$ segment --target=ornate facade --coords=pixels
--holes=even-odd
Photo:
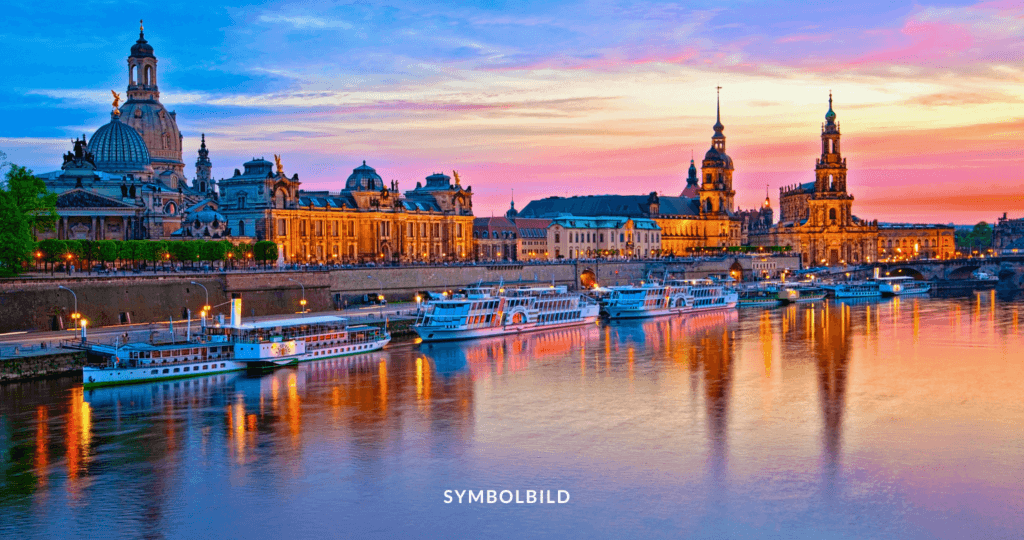
[[[953,254],[953,227],[937,225],[879,225],[877,221],[868,222],[854,216],[852,210],[854,196],[847,191],[847,162],[840,152],[841,133],[832,104],[832,94],[821,133],[821,155],[816,162],[814,182],[780,188],[780,215],[778,225],[767,229],[750,227],[749,244],[755,246],[787,246],[800,255],[804,265],[810,267],[848,264],[853,265],[885,260],[920,258],[946,258]]]
[[[465,260],[473,257],[472,187],[463,188],[456,173],[454,185],[450,176],[436,173],[426,178],[426,184],[418,183],[415,189],[400,193],[397,180],[386,184],[373,168],[364,163],[353,171],[339,192],[301,190],[298,174],[287,177],[278,157],[276,171],[272,163],[261,158],[244,163],[244,172],[236,169],[234,176],[219,180],[221,211],[235,235],[276,242],[280,261],[306,263],[399,262]]]
[[[86,137],[73,141],[73,150],[65,154],[61,170],[39,175],[51,191],[58,193],[57,211],[60,219],[54,232],[36,234],[38,238],[56,237],[63,239],[158,239],[188,236],[184,220],[194,225],[199,216],[186,213],[188,208],[216,210],[216,192],[212,182],[198,182],[202,189],[189,188],[184,178],[180,135],[174,112],[167,112],[160,102],[157,81],[157,60],[140,27],[140,38],[131,48],[128,63],[127,102],[120,106],[120,96],[115,92],[110,122],[96,130],[86,143]],[[204,139],[199,158],[208,175],[209,158]],[[200,227],[200,233],[210,227]]]
[[[778,225],[766,231],[750,232],[750,244],[756,246],[790,246],[795,253],[800,254],[803,264],[810,267],[830,265],[869,263],[877,259],[876,248],[878,233],[878,222],[866,222],[855,217],[852,212],[853,195],[848,193],[846,183],[847,163],[840,150],[841,133],[829,95],[829,106],[821,132],[821,155],[816,162],[814,182],[780,188],[780,215]]]

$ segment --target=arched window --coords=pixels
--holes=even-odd
[[[281,209],[285,208],[286,195],[285,190],[281,189],[277,189],[275,195],[275,207]]]
[[[238,236],[245,236],[245,223],[243,220],[239,220],[238,225]]]
[[[245,209],[246,203],[246,194],[244,193],[239,193],[237,196],[237,205],[238,209]]]
[[[834,224],[836,220],[836,210],[833,208],[829,210],[829,218]]]

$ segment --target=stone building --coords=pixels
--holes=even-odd
[[[488,261],[517,260],[518,251],[517,247],[518,235],[518,229],[512,221],[505,217],[493,217],[475,218],[473,222],[474,259],[478,261]]]
[[[660,229],[660,252],[669,255],[682,255],[705,248],[716,248],[741,245],[742,236],[742,221],[735,213],[733,203],[735,193],[732,182],[734,167],[733,160],[726,152],[726,139],[718,107],[712,143],[701,164],[701,176],[698,176],[695,162],[691,159],[686,185],[679,196],[664,196],[652,191],[647,195],[600,195],[568,197],[551,197],[529,202],[518,215],[529,218],[554,218],[560,215],[585,216],[589,217],[610,216],[651,219],[657,222]]]
[[[821,156],[816,160],[815,181],[786,187],[780,189],[780,215],[778,224],[767,229],[751,227],[748,234],[750,246],[787,246],[800,255],[804,265],[810,267],[847,264],[854,265],[883,260],[930,258],[948,258],[955,252],[953,227],[943,225],[911,224],[878,225],[877,220],[869,222],[858,218],[852,213],[853,195],[847,191],[847,162],[840,152],[841,134],[829,94],[829,106],[821,132]]]
[[[855,264],[867,263],[877,259],[876,246],[878,235],[878,222],[868,222],[855,217],[852,212],[853,196],[846,190],[847,163],[841,154],[840,142],[841,136],[830,94],[829,106],[821,132],[821,156],[816,160],[815,181],[780,189],[780,209],[779,224],[767,230],[749,231],[749,244],[755,246],[790,246],[795,253],[800,254],[804,265],[811,267],[826,265]]]
[[[947,225],[921,224],[880,224],[878,232],[878,244],[877,261],[896,260],[929,259],[937,258],[946,259],[955,256],[955,228]]]
[[[996,253],[1009,253],[1014,254],[1024,252],[1024,218],[1009,219],[1006,212],[997,221],[993,227],[992,248]]]
[[[633,218],[614,216],[567,216],[553,217],[547,231],[547,242],[550,260],[592,258],[648,258],[661,255],[661,229],[656,221],[644,218]]]
[[[216,207],[216,191],[212,181],[196,181],[201,190],[188,186],[185,180],[181,146],[182,139],[174,112],[168,112],[161,103],[157,80],[157,60],[140,27],[139,40],[131,47],[128,63],[127,101],[119,107],[120,96],[116,94],[110,122],[96,130],[90,138],[72,141],[73,150],[66,153],[60,170],[39,175],[50,190],[58,194],[57,210],[59,219],[55,232],[37,233],[37,238],[86,239],[160,239],[181,236],[185,209],[207,202]],[[196,172],[205,171],[208,179],[210,163],[204,137]]]
[[[463,188],[456,173],[454,185],[448,175],[436,173],[426,178],[426,184],[418,183],[415,189],[400,193],[397,180],[386,184],[373,168],[365,163],[354,169],[340,191],[301,191],[298,175],[286,176],[279,158],[276,166],[267,160],[253,158],[232,176],[218,181],[220,192],[220,213],[224,215],[235,235],[278,243],[280,260],[299,263],[368,262],[387,263],[400,262],[465,260],[473,257],[472,187]]]

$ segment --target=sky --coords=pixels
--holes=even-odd
[[[156,51],[162,104],[177,112],[188,176],[193,176],[200,134],[205,132],[216,178],[228,177],[249,158],[280,154],[287,174],[298,173],[304,189],[338,190],[363,159],[404,191],[434,172],[459,171],[464,186],[472,186],[476,216],[502,215],[514,195],[517,208],[541,197],[610,193],[679,195],[692,154],[699,160],[710,146],[718,85],[738,207],[758,207],[768,191],[776,209],[780,187],[812,181],[830,90],[841,130],[855,215],[885,222],[974,223],[1024,215],[1024,3],[1018,1],[898,3],[870,0],[843,2],[760,1],[454,1],[194,3],[83,0],[67,4],[6,0],[0,30],[0,147],[9,161],[43,172],[57,170],[73,136],[89,135],[109,120],[111,89],[123,92],[127,84],[127,58],[143,18],[146,38]]]

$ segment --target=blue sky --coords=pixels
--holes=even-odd
[[[757,205],[769,185],[774,199],[778,186],[810,180],[829,89],[835,93],[858,216],[885,220],[990,221],[1000,212],[1024,213],[1020,128],[1024,48],[1024,15],[1018,2],[930,2],[926,4],[761,2],[275,2],[259,4],[85,2],[54,4],[8,1],[0,37],[5,84],[0,87],[0,147],[11,161],[44,171],[56,169],[71,137],[92,131],[109,120],[109,89],[124,91],[128,49],[137,37],[140,17],[158,58],[162,102],[177,113],[190,172],[200,133],[206,133],[216,177],[227,176],[250,157],[282,154],[288,172],[296,172],[309,189],[336,189],[363,159],[406,189],[434,171],[457,169],[475,191],[477,215],[504,212],[513,186],[520,206],[533,197],[597,192],[677,194],[682,189],[691,151],[701,156],[709,144],[716,87],[721,84],[723,117],[741,206]]]

